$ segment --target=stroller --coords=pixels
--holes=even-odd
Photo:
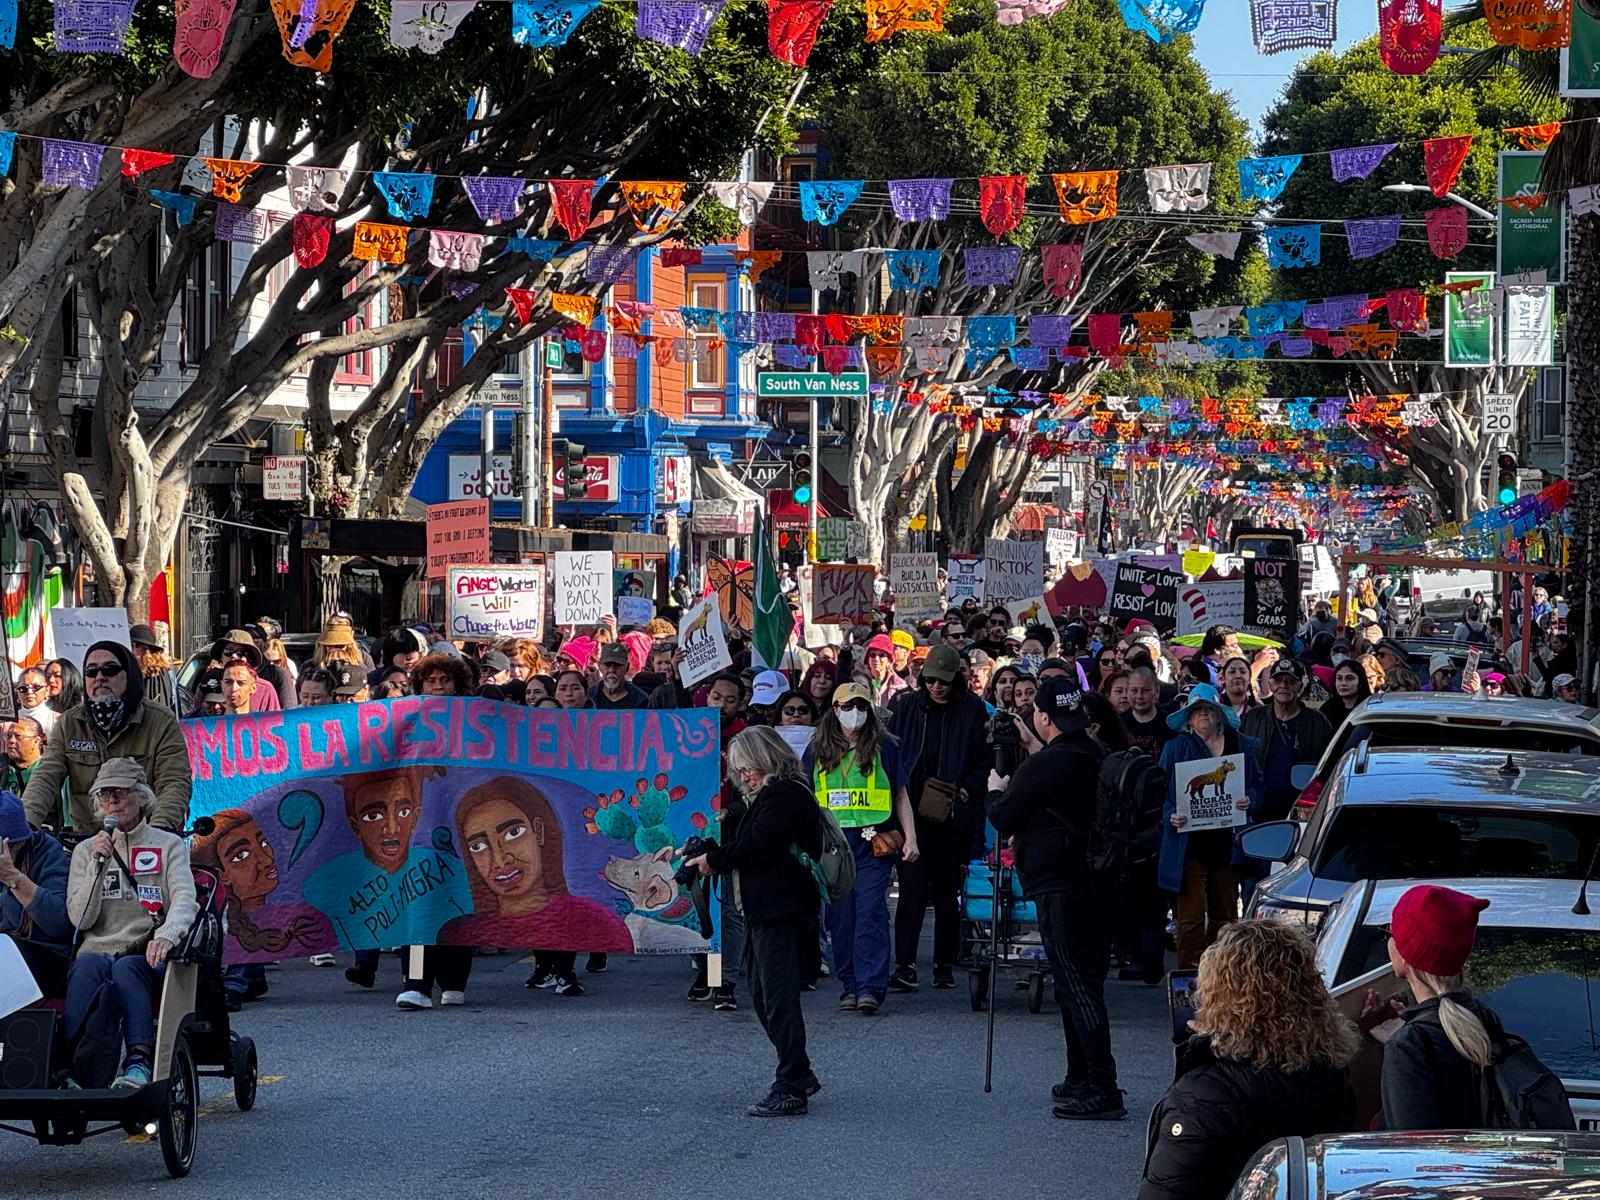
[[[973,1012],[982,1012],[998,988],[995,976],[1000,972],[1019,972],[1025,977],[1030,1014],[1042,1012],[1048,967],[1036,927],[1037,915],[1034,903],[1024,899],[1010,850],[969,863],[962,889],[964,948],[973,965],[969,971],[969,997]]]

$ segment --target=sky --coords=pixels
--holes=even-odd
[[[1215,88],[1233,93],[1236,108],[1258,134],[1262,115],[1271,108],[1299,60],[1316,51],[1291,51],[1269,56],[1258,53],[1252,41],[1249,0],[1208,0],[1199,26],[1192,36],[1197,58],[1211,76]],[[1338,9],[1336,28],[1339,38],[1334,50],[1339,53],[1376,32],[1376,0],[1343,0]]]

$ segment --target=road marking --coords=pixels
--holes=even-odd
[[[233,1096],[229,1094],[218,1098],[199,1107],[197,1111],[197,1118],[213,1115],[235,1107],[236,1102]],[[152,1136],[141,1132],[128,1136],[125,1140],[126,1144],[142,1144],[154,1140]],[[281,1081],[285,1077],[281,1075],[260,1075],[257,1080],[258,1088]]]

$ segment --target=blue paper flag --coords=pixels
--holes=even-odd
[[[179,226],[188,226],[194,219],[197,206],[197,196],[152,189],[150,194],[166,209],[174,213]]]
[[[991,350],[1010,345],[1016,341],[1016,324],[1014,316],[983,316],[968,318],[964,324],[969,347]]]
[[[0,48],[13,51],[18,25],[18,0],[0,0]]]
[[[530,258],[547,263],[551,262],[563,243],[553,239],[539,239],[520,236],[507,238],[507,250],[522,253]]]
[[[379,171],[373,174],[374,184],[388,202],[390,214],[397,219],[408,221],[420,220],[426,217],[431,207],[435,178],[433,174]]]
[[[1268,228],[1265,232],[1269,269],[1291,269],[1320,265],[1321,227],[1318,223],[1302,225]]]
[[[1238,160],[1241,199],[1275,200],[1282,192],[1301,162],[1301,156],[1297,154],[1260,158]]]
[[[515,41],[526,46],[540,48],[564,45],[584,18],[599,7],[600,0],[512,0],[512,36]]]
[[[1166,44],[1179,34],[1192,32],[1198,25],[1202,17],[1205,0],[1119,0],[1119,6],[1125,23],[1130,30],[1143,33],[1159,44]]]
[[[839,218],[860,196],[864,188],[865,180],[840,180],[836,181],[803,181],[799,183],[802,216],[805,220],[814,221],[825,226],[835,224]]]
[[[9,172],[13,158],[16,135],[14,131],[0,131],[0,177],[6,176]]]
[[[938,249],[917,250],[890,250],[885,252],[891,291],[909,290],[918,291],[934,288],[939,285],[941,253]]]

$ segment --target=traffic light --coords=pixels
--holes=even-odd
[[[1518,463],[1516,457],[1508,452],[1502,452],[1497,459],[1497,503],[1502,506],[1512,504],[1518,497],[1519,488],[1518,473]]]
[[[800,452],[793,458],[792,491],[794,502],[804,505],[811,503],[813,482],[811,455],[807,452]]]
[[[586,449],[583,445],[567,440],[565,447],[565,452],[562,456],[564,479],[564,494],[567,499],[583,499],[587,492],[585,459]]]

